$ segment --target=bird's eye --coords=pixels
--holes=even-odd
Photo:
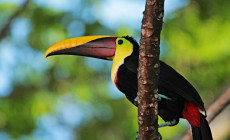
[[[118,44],[120,45],[123,44],[123,40],[118,40]]]

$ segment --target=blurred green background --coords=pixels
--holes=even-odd
[[[30,0],[29,3],[20,15],[14,18],[5,35],[0,40],[0,140],[135,140],[137,128],[137,109],[115,88],[110,79],[110,71],[112,62],[90,58],[86,58],[75,56],[57,56],[44,59],[44,52],[51,45],[64,39],[88,35],[130,35],[139,41],[142,16],[146,0]],[[196,87],[205,103],[206,107],[219,96],[222,90],[229,84],[230,74],[230,7],[230,0],[165,0],[165,15],[161,43],[161,59],[173,67],[184,76]],[[230,109],[229,107],[211,124],[214,138],[221,140],[230,140]],[[4,28],[12,14],[23,4],[26,0],[0,0],[0,31]],[[165,140],[178,139],[190,127],[185,120],[181,120],[179,125],[173,127],[161,128],[160,132]]]

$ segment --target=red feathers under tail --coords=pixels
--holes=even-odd
[[[192,132],[193,140],[213,140],[211,132],[209,125],[207,121],[203,115],[201,115],[200,120],[200,122],[201,126],[199,127],[192,126]]]
[[[199,108],[195,105],[189,102],[186,102],[184,105],[183,113],[183,117],[188,120],[188,121],[192,127],[192,132],[193,140],[213,140],[210,128],[208,123],[204,116],[200,113]]]

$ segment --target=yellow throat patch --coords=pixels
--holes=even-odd
[[[129,41],[124,38],[117,38],[116,43],[116,48],[115,55],[113,59],[113,63],[111,73],[111,79],[115,85],[116,80],[115,82],[115,79],[116,75],[119,67],[124,63],[124,59],[132,54],[133,50],[133,44]]]

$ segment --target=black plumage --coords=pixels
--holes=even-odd
[[[158,110],[160,115],[164,121],[168,122],[173,121],[177,121],[172,125],[175,125],[179,122],[179,118],[184,118],[183,113],[185,103],[189,103],[193,104],[199,108],[199,110],[205,112],[204,104],[201,98],[195,88],[182,76],[171,67],[160,60],[160,71],[158,87],[158,93],[164,95],[168,97],[173,100],[162,99],[162,100],[158,102],[159,106]],[[125,37],[129,41],[133,44],[133,51],[131,55],[125,58],[124,63],[119,68],[117,72],[117,78],[115,83],[121,92],[122,92],[126,95],[127,99],[135,105],[134,100],[137,96],[137,87],[138,89],[137,80],[137,71],[139,59],[139,45],[135,40],[130,37]],[[205,128],[206,130],[204,134],[210,137],[202,138],[200,127],[192,126],[194,134],[194,139],[199,137],[204,140],[211,140],[212,138],[211,132],[208,124],[205,119],[205,115],[200,114],[201,118],[201,128]]]

